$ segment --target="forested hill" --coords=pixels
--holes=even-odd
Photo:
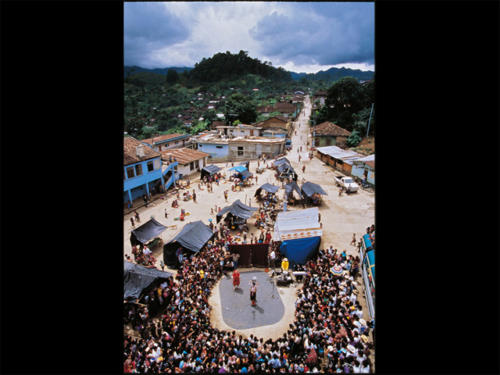
[[[190,67],[172,67],[160,68],[150,69],[144,68],[137,66],[125,66],[124,69],[125,77],[129,75],[130,74],[134,74],[142,72],[154,73],[155,74],[166,75],[169,69],[175,70],[179,74],[185,72],[183,71],[188,71],[188,72],[194,68]]]
[[[339,68],[331,68],[325,71],[320,71],[316,73],[299,73],[291,72],[291,77],[295,80],[299,80],[303,78],[314,81],[318,80],[334,82],[342,78],[347,77],[351,77],[355,78],[359,80],[370,80],[374,78],[374,71],[362,71],[357,69]]]
[[[274,68],[271,63],[266,61],[263,64],[260,60],[249,57],[246,51],[241,51],[237,54],[232,54],[229,52],[216,54],[212,57],[207,59],[203,58],[201,62],[195,64],[194,69],[189,72],[189,77],[200,82],[210,82],[219,81],[225,79],[232,79],[247,74],[254,74],[269,79],[277,81],[291,81],[291,74],[282,68]]]

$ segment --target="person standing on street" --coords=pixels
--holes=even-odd
[[[138,222],[140,222],[140,218],[138,212],[136,211],[134,211],[135,215],[135,218],[136,222],[140,223]]]
[[[166,220],[168,217],[167,209],[165,207],[164,213]]]
[[[274,246],[271,250],[270,257],[269,255],[270,261],[270,266],[272,267],[273,271],[273,273],[275,268],[276,254],[274,250]]]
[[[255,276],[254,276],[250,283],[250,295],[251,305],[254,306],[256,305],[256,301],[257,285],[257,280]]]
[[[303,164],[302,172],[305,173],[306,166],[304,165]]]
[[[148,199],[145,193],[143,196],[143,199],[146,207],[148,207]]]
[[[133,217],[130,218],[130,219],[132,227],[135,228],[135,225]]]
[[[193,190],[193,200],[196,204],[196,193],[194,189]]]
[[[354,245],[355,246],[357,241],[356,240],[356,235],[357,234],[353,233],[352,242],[351,240],[351,245]]]
[[[163,272],[164,270],[165,265],[163,260],[160,260],[160,266],[162,270]]]

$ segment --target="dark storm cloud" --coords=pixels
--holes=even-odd
[[[181,20],[167,10],[164,3],[143,2],[137,3],[131,3],[124,3],[124,59],[125,65],[136,65],[147,67],[152,66],[152,55],[156,51],[186,39],[190,35],[190,30],[185,26]]]
[[[284,14],[273,13],[262,18],[250,31],[250,35],[259,42],[262,54],[270,57],[278,63],[292,61],[296,64],[308,64],[315,63],[323,65],[331,65],[347,63],[374,63],[374,3],[295,3],[291,11]]]

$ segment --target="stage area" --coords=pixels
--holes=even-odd
[[[283,318],[284,314],[284,306],[277,287],[267,273],[259,271],[252,271],[250,272],[242,272],[240,276],[240,288],[233,292],[232,278],[223,278],[220,283],[219,288],[221,302],[223,321],[230,327],[236,329],[246,329],[275,324]],[[257,293],[257,305],[252,308],[250,298],[250,282],[254,275],[257,279],[258,286]]]

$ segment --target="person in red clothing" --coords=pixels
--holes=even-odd
[[[239,288],[240,282],[240,275],[237,269],[236,268],[233,272],[232,279],[233,277],[233,290],[236,290],[236,288]]]
[[[267,232],[266,235],[265,239],[266,237],[265,242],[268,243],[269,243],[271,239],[271,234],[268,230]]]

